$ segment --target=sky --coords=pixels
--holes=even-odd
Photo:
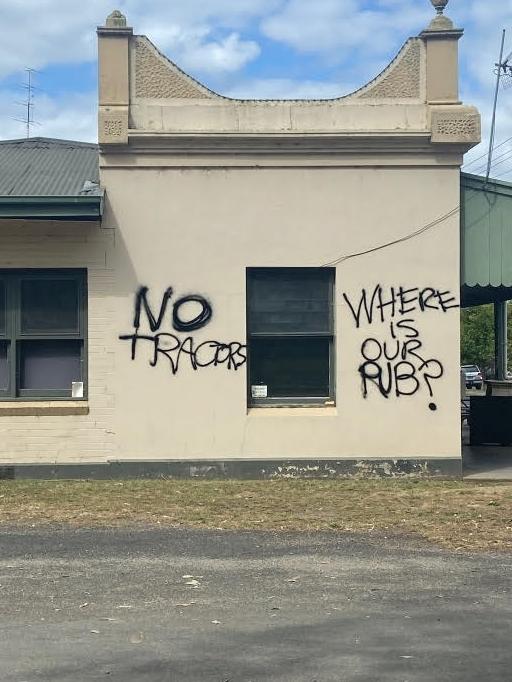
[[[0,43],[0,140],[24,137],[24,125],[14,119],[25,117],[21,104],[25,97],[26,67],[36,69],[34,118],[39,124],[33,128],[32,135],[96,142],[96,104],[97,98],[96,29],[114,8],[122,10],[136,34],[145,34],[173,61],[207,86],[224,95],[247,98],[324,98],[345,95],[375,77],[394,57],[408,37],[418,34],[435,14],[429,0],[116,0],[64,0],[0,0],[2,39]],[[466,168],[471,172],[482,172],[489,131],[496,77],[494,71],[498,59],[502,28],[509,30],[506,53],[512,52],[512,2],[499,0],[451,0],[445,13],[466,31],[460,43],[461,97],[465,103],[476,105],[482,113],[484,142],[466,156]],[[495,160],[493,176],[512,181],[512,120],[512,89],[503,78],[499,100]]]

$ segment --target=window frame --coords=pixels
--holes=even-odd
[[[317,407],[321,406],[334,407],[336,403],[336,343],[335,290],[336,268],[309,267],[246,267],[246,310],[247,354],[247,407]],[[279,271],[319,271],[329,271],[328,296],[327,301],[330,313],[329,319],[330,329],[326,332],[301,332],[273,333],[251,332],[250,325],[251,274],[255,272],[260,273]],[[328,396],[297,396],[256,398],[252,397],[251,358],[251,339],[296,339],[319,338],[326,338],[329,342],[328,366],[329,386]]]
[[[88,340],[87,328],[88,324],[87,305],[88,298],[87,287],[87,270],[83,268],[11,268],[1,268],[0,279],[4,284],[5,296],[5,330],[0,332],[0,340],[9,342],[7,357],[8,369],[8,386],[4,389],[0,389],[0,401],[87,400],[88,372]],[[80,358],[81,380],[84,386],[83,398],[72,398],[72,389],[21,389],[21,346],[24,341],[51,341],[54,340],[75,340],[80,342]],[[76,331],[55,331],[23,332],[21,321],[21,298],[22,282],[28,280],[43,280],[72,280],[77,282],[78,294],[78,327]]]

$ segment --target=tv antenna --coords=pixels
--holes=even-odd
[[[497,76],[493,107],[492,121],[491,126],[486,177],[487,184],[491,170],[494,146],[496,127],[496,118],[499,90],[502,78],[507,78],[505,87],[510,87],[512,84],[512,51],[505,59],[503,58],[505,45],[506,31],[507,30],[503,29],[501,43],[499,61],[495,64],[496,68],[495,72]]]
[[[27,79],[21,86],[26,92],[26,99],[15,103],[23,107],[25,114],[23,118],[22,117],[13,119],[25,125],[26,134],[26,138],[30,138],[32,127],[40,124],[35,121],[33,116],[35,93],[36,88],[34,84],[34,74],[38,72],[32,68],[26,68]]]

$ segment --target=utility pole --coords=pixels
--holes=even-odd
[[[486,173],[486,182],[487,184],[491,171],[496,129],[496,122],[497,108],[500,84],[502,76],[512,76],[512,65],[509,63],[512,58],[512,51],[504,60],[503,58],[506,34],[506,30],[503,28],[499,59],[495,66],[496,66],[496,84],[494,96],[492,119],[489,144],[487,170]]]
[[[494,303],[494,325],[495,347],[495,379],[503,381],[507,379],[508,340],[507,335],[508,301],[498,301]],[[493,110],[489,144],[488,158],[486,176],[486,186],[488,182],[492,166],[492,161],[496,129],[496,120],[497,108],[500,84],[502,76],[508,75],[512,75],[512,66],[508,63],[512,57],[512,52],[503,60],[506,34],[506,30],[503,29],[501,41],[499,60],[496,66],[496,84],[494,96]]]
[[[502,66],[506,32],[503,28],[500,53],[498,63],[496,64],[497,70],[497,74],[495,91],[493,109],[492,119],[489,143],[488,159],[486,177],[486,184],[489,178],[492,164],[492,159],[495,135],[496,127],[496,118],[500,81],[502,73]]]

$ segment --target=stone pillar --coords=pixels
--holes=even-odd
[[[437,15],[430,24],[420,35],[426,46],[426,81],[427,103],[435,105],[460,104],[459,95],[458,48],[458,42],[463,34],[463,30],[455,28],[452,21],[442,13],[449,0],[430,0],[437,11]]]
[[[116,9],[107,18],[105,25],[97,28],[98,41],[99,97],[98,139],[100,144],[126,144],[128,140],[129,92],[129,42],[134,30],[126,25],[126,18]]]

